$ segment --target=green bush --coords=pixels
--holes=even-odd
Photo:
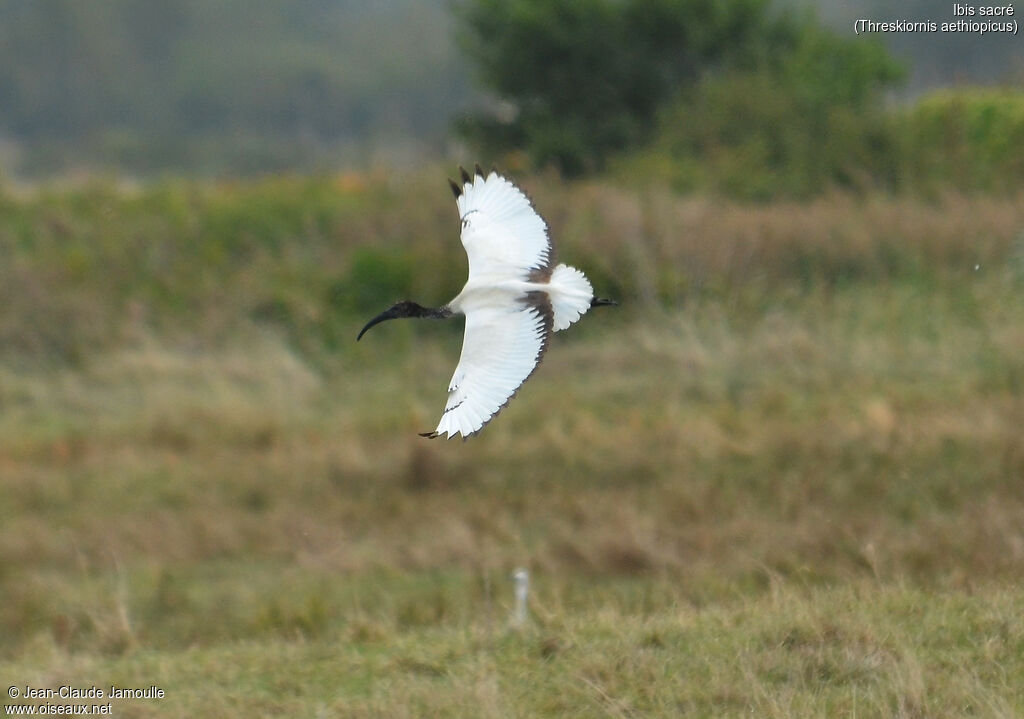
[[[1024,177],[1024,91],[974,88],[936,91],[907,107],[884,111],[877,100],[878,91],[898,75],[898,69],[868,47],[812,45],[776,69],[724,75],[704,82],[663,115],[658,135],[645,151],[619,162],[620,173],[634,180],[667,181],[678,191],[700,191],[748,200],[812,197],[830,189],[861,191],[875,189],[930,194],[950,190],[1010,195],[1020,191]]]
[[[569,175],[600,169],[611,154],[639,146],[648,139],[660,109],[683,89],[698,81],[705,73],[734,63],[749,64],[761,57],[773,57],[792,45],[802,26],[790,16],[773,13],[767,0],[730,0],[711,3],[704,0],[580,0],[570,3],[551,3],[544,0],[465,0],[456,7],[463,45],[486,87],[507,102],[511,112],[506,118],[489,115],[465,118],[458,129],[486,155],[517,149],[525,150],[537,165],[553,165]]]
[[[971,88],[939,91],[924,97],[909,109],[896,115],[894,121],[900,142],[908,186],[926,189],[953,187],[961,190],[1005,193],[1017,191],[1024,176],[1024,92],[1019,90]]]
[[[328,305],[340,311],[362,313],[381,311],[395,302],[409,297],[416,268],[414,260],[405,250],[359,247],[352,251],[351,267],[345,276],[331,284],[328,293]]]
[[[829,187],[859,189],[878,184],[893,185],[898,168],[894,163],[896,144],[879,102],[881,90],[901,77],[901,70],[880,46],[870,43],[847,43],[825,32],[807,31],[792,54],[761,68],[709,78],[663,114],[659,136],[639,159],[622,163],[633,174],[653,174],[681,191],[700,190],[745,199],[766,200],[778,197],[809,197]]]

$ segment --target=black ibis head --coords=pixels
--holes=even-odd
[[[362,329],[357,337],[357,342],[373,326],[385,321],[400,318],[426,318],[441,319],[451,316],[452,312],[447,307],[437,308],[428,308],[411,301],[403,301],[395,304],[369,321]]]

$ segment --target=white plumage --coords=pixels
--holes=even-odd
[[[467,436],[481,429],[507,402],[533,371],[546,347],[551,322],[542,311],[517,301],[516,293],[482,289],[471,295],[461,294],[467,304],[465,331],[461,357],[450,382],[447,402],[436,432],[442,434]]]
[[[555,257],[545,222],[534,210],[530,202],[522,192],[505,178],[492,171],[486,179],[478,173],[470,182],[464,182],[456,201],[462,226],[461,239],[469,260],[469,283],[482,281],[525,280],[531,269],[547,267]]]
[[[452,182],[462,225],[461,238],[469,260],[469,278],[463,289],[447,306],[434,310],[409,302],[399,303],[369,322],[359,336],[377,322],[398,317],[446,317],[456,313],[467,316],[461,357],[450,382],[447,403],[436,430],[424,436],[467,437],[477,432],[503,408],[538,365],[553,331],[565,329],[587,312],[591,306],[614,303],[607,300],[595,300],[591,284],[580,270],[561,264],[554,266],[555,253],[545,224],[528,199],[513,183],[492,170],[486,177],[478,166],[474,177],[462,170],[462,185]]]

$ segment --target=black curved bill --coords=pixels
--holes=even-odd
[[[357,336],[357,341],[359,341],[364,334],[373,326],[380,323],[397,317],[394,308],[389,308],[369,321],[362,329]]]

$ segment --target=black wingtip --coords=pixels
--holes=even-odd
[[[469,183],[473,180],[472,179],[466,170],[461,166],[459,168],[461,178],[464,184]]]
[[[486,176],[485,175],[481,168],[480,164],[476,162],[475,167],[475,173],[482,178]]]
[[[420,433],[419,432],[419,436],[431,439],[437,438],[440,435],[435,431],[430,432]]]
[[[618,301],[609,299],[598,298],[594,297],[591,302],[591,307],[606,306],[617,306],[619,305]]]
[[[449,178],[450,186],[456,199],[462,196],[462,190],[458,184]]]
[[[490,168],[490,173],[493,174],[499,174],[497,168],[495,164],[492,164]]]

